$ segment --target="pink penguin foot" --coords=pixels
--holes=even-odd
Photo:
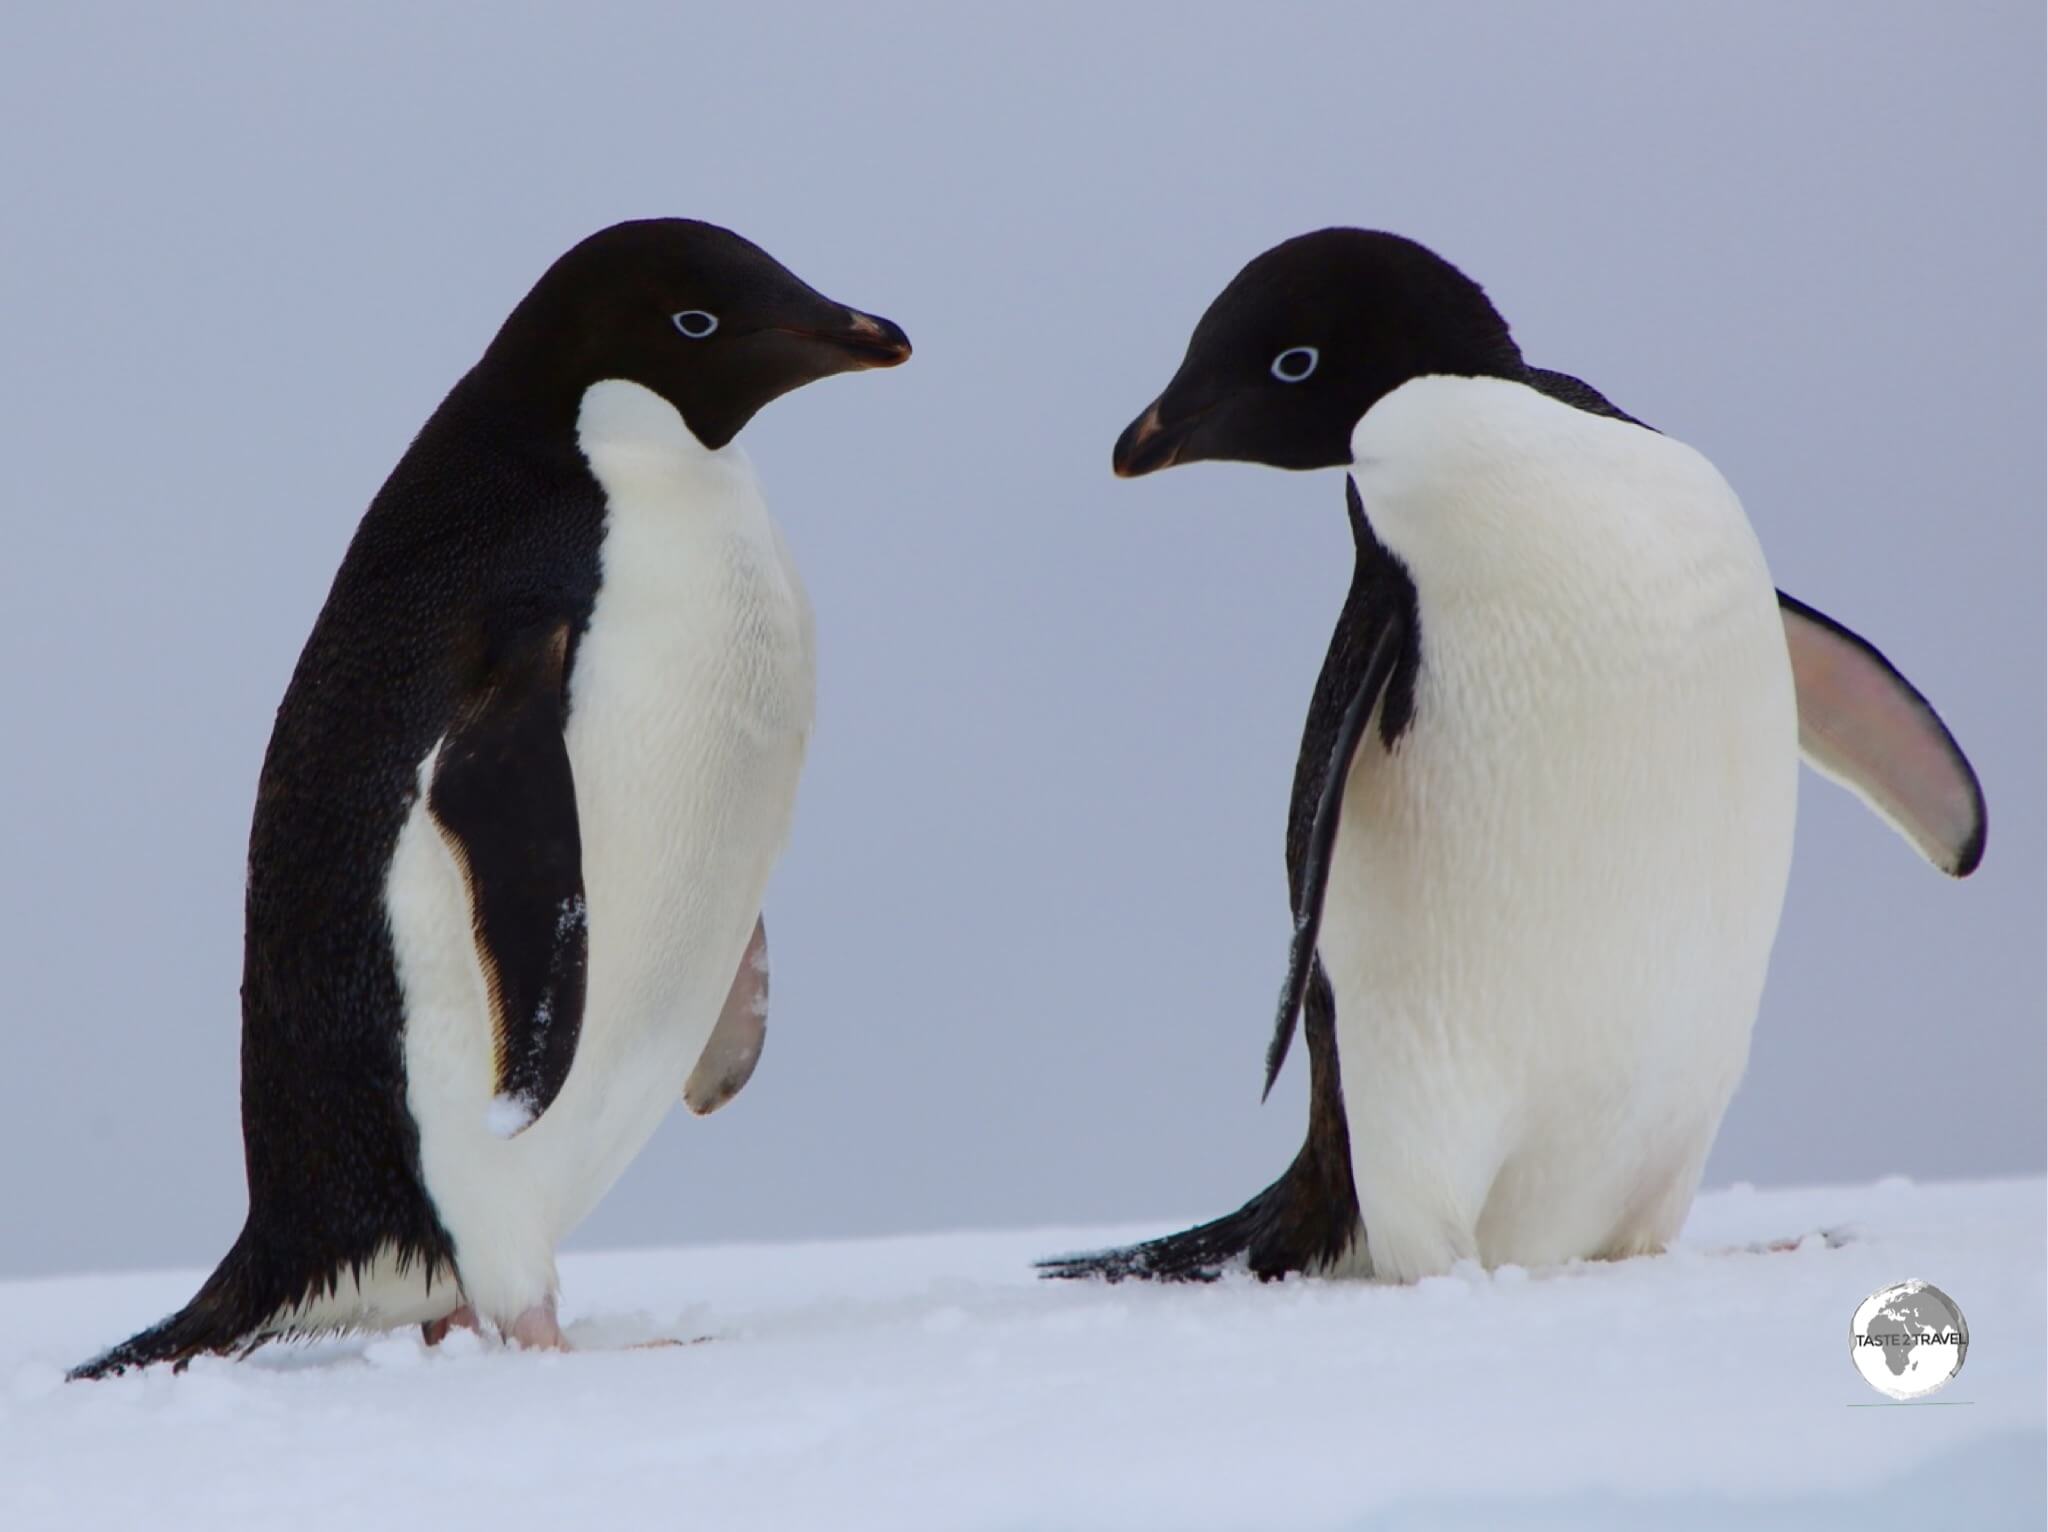
[[[504,1332],[504,1339],[525,1349],[564,1351],[571,1349],[558,1323],[556,1301],[552,1295],[541,1303],[530,1307],[518,1316]]]
[[[421,1327],[425,1343],[429,1346],[439,1345],[453,1329],[461,1329],[475,1332],[480,1330],[479,1320],[473,1309],[465,1303],[444,1317],[424,1323]]]

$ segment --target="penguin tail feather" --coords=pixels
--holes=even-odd
[[[272,1337],[271,1323],[286,1303],[257,1291],[253,1261],[247,1254],[240,1238],[189,1304],[174,1314],[69,1371],[67,1382],[97,1379],[168,1361],[180,1372],[197,1356],[208,1354],[248,1355]]]
[[[1214,1282],[1231,1269],[1246,1269],[1265,1282],[1295,1273],[1319,1274],[1344,1264],[1364,1238],[1346,1150],[1340,1165],[1332,1166],[1313,1138],[1280,1179],[1232,1213],[1187,1230],[1126,1247],[1049,1258],[1035,1263],[1044,1279],[1097,1279],[1112,1283],[1133,1279],[1167,1282]]]

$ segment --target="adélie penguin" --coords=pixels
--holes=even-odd
[[[1285,837],[1295,934],[1267,1063],[1269,1091],[1302,1015],[1312,1070],[1307,1142],[1280,1181],[1223,1219],[1134,1247],[1044,1262],[1049,1275],[1207,1279],[1239,1259],[1263,1278],[1298,1271],[1410,1282],[1475,1258],[1489,1267],[1654,1253],[1677,1233],[1746,1057],[1789,870],[1799,758],[1858,793],[1943,872],[1968,875],[1984,851],[1985,806],[1972,769],[1932,709],[1874,647],[1775,588],[1737,496],[1699,453],[1631,418],[1577,378],[1528,366],[1482,288],[1420,244],[1389,234],[1332,228],[1288,241],[1253,260],[1208,308],[1171,383],[1115,445],[1121,477],[1211,458],[1303,469],[1346,467],[1355,574],[1309,706]]]
[[[523,1344],[559,1346],[554,1248],[617,1179],[679,1097],[708,1112],[745,1084],[762,1047],[768,979],[761,896],[787,833],[813,711],[813,624],[804,591],[736,435],[769,400],[829,374],[902,363],[911,348],[897,325],[824,298],[751,242],[707,222],[666,219],[622,223],[584,240],[550,267],[422,429],[364,515],[280,707],[260,778],[248,861],[241,1094],[250,1210],[236,1243],[185,1309],[75,1370],[80,1378],[327,1329],[486,1323]]]

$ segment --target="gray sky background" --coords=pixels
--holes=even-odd
[[[1714,459],[1744,498],[1781,584],[1873,639],[1933,698],[1979,767],[1993,808],[1989,861],[1970,883],[1943,880],[1848,796],[1808,775],[1796,867],[1750,1068],[1707,1175],[1772,1183],[2039,1172],[2043,1162],[2043,21],[2039,4],[1803,4],[738,7],[734,5],[7,6],[0,20],[0,405],[6,424],[0,755],[0,1272],[212,1262],[243,1217],[237,1067],[241,887],[252,790],[274,708],[357,517],[420,423],[555,254],[617,218],[682,213],[731,224],[826,292],[904,323],[918,352],[902,372],[825,383],[770,407],[745,435],[819,611],[822,707],[791,848],[771,890],[776,1010],[762,1071],[732,1108],[703,1123],[678,1112],[577,1239],[599,1245],[1218,1214],[1267,1183],[1299,1142],[1303,1060],[1262,1110],[1258,1076],[1288,931],[1280,843],[1300,719],[1350,568],[1339,477],[1207,465],[1124,485],[1107,468],[1113,437],[1168,377],[1203,306],[1246,259],[1285,236],[1335,222],[1415,235],[1485,282],[1534,361],[1576,372]]]

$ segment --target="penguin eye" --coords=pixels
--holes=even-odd
[[[1270,369],[1273,376],[1284,383],[1298,383],[1308,378],[1317,368],[1319,361],[1319,349],[1311,346],[1295,346],[1282,351],[1273,359]]]
[[[716,315],[704,310],[692,309],[676,312],[671,316],[672,322],[680,333],[691,339],[701,339],[709,337],[718,327],[719,321]]]

